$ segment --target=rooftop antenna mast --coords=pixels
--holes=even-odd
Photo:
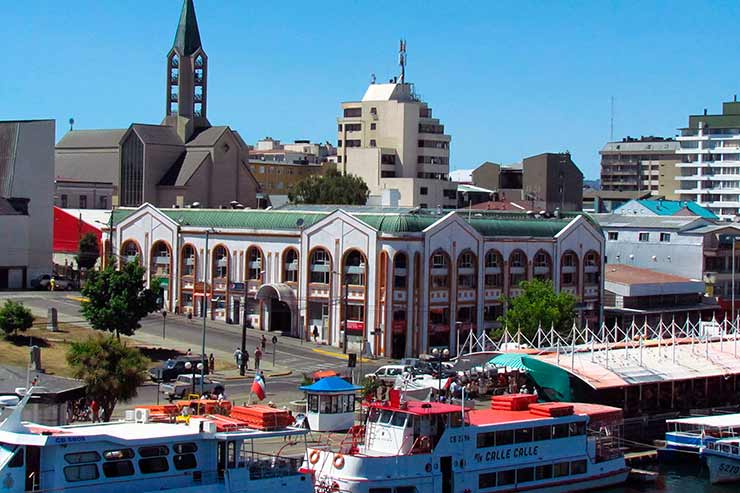
[[[405,83],[405,77],[406,55],[406,41],[403,39],[400,40],[399,55],[399,62],[401,70],[400,73],[400,82],[401,84]]]
[[[615,100],[614,96],[611,96],[610,111],[610,141],[614,142],[614,100]]]

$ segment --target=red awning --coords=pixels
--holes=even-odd
[[[54,207],[53,246],[54,253],[60,253],[73,254],[78,253],[78,247],[80,238],[88,233],[94,234],[97,238],[100,245],[102,234],[101,230],[77,217],[58,207]]]

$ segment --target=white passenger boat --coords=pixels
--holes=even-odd
[[[740,439],[736,438],[722,439],[708,444],[701,449],[701,455],[706,461],[709,470],[710,480],[712,484],[740,482]]]
[[[312,492],[311,478],[300,472],[301,457],[290,458],[271,451],[284,446],[283,437],[304,436],[307,431],[290,427],[269,431],[233,426],[230,431],[218,431],[217,420],[206,417],[189,419],[189,423],[149,422],[147,410],[137,410],[133,423],[126,421],[53,427],[21,422],[21,412],[29,397],[29,393],[5,421],[0,424],[0,492],[11,493],[31,491],[91,493],[95,492],[138,493],[169,491],[188,493],[257,492],[281,490],[299,493]]]
[[[625,482],[628,472],[617,438],[622,422],[622,409],[591,404],[535,403],[536,397],[524,394],[493,397],[491,410],[467,410],[455,405],[433,402],[401,402],[395,390],[389,402],[370,403],[366,425],[351,430],[339,447],[309,447],[303,467],[315,477],[316,492],[333,491],[359,493],[453,493],[530,491],[535,492],[569,492],[609,486]]]
[[[698,458],[701,447],[724,438],[731,438],[740,436],[740,413],[732,414],[674,419],[666,421],[665,447],[658,449],[658,453],[661,460],[681,460],[689,456],[694,456]]]

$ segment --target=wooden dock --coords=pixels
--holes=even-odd
[[[653,463],[657,461],[657,450],[653,449],[653,450],[638,451],[625,453],[624,457],[627,465],[632,466],[636,464]]]

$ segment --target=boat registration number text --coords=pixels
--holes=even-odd
[[[740,465],[735,465],[723,463],[721,463],[719,467],[719,471],[733,474],[737,474],[740,473]]]
[[[475,458],[477,462],[487,462],[505,460],[524,457],[533,457],[538,455],[538,446],[528,446],[524,447],[515,447],[503,450],[492,450],[485,453],[476,453]]]

